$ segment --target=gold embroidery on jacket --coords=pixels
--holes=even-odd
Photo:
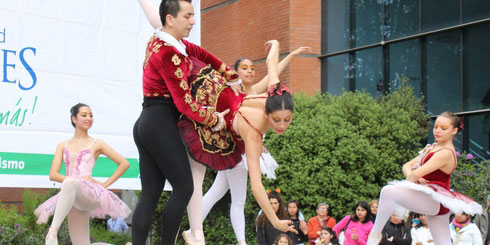
[[[192,99],[191,95],[187,93],[186,95],[185,93],[184,100],[187,104],[191,104],[192,103]]]
[[[186,81],[185,80],[181,80],[180,84],[179,84],[182,89],[184,90],[188,90],[188,86]]]
[[[198,106],[194,103],[192,103],[191,105],[190,103],[190,107],[192,111],[192,112],[196,112],[198,110]]]
[[[171,60],[172,60],[173,64],[177,66],[181,64],[181,61],[177,54],[174,54]]]
[[[178,67],[175,72],[176,73],[174,73],[177,78],[182,78],[184,74],[183,73],[182,69],[179,67]]]

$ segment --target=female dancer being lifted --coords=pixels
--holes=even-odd
[[[253,195],[272,225],[276,228],[283,231],[295,230],[289,226],[292,221],[279,220],[269,203],[267,195],[262,183],[259,159],[263,150],[262,135],[269,129],[273,129],[277,134],[282,134],[290,124],[293,116],[293,101],[288,88],[279,83],[278,74],[279,42],[274,40],[266,42],[266,46],[271,48],[266,61],[268,73],[268,94],[254,95],[241,94],[236,97],[228,86],[224,85],[226,81],[207,65],[193,60],[194,68],[190,79],[191,83],[191,92],[200,105],[218,110],[231,109],[225,117],[225,121],[229,130],[214,132],[210,129],[187,119],[180,120],[178,124],[182,136],[186,144],[188,152],[191,157],[190,161],[194,183],[194,192],[188,207],[188,213],[192,232],[183,232],[184,237],[188,243],[201,243],[205,240],[202,231],[202,183],[206,169],[204,165],[217,170],[222,170],[235,167],[237,163],[241,161],[241,154],[245,152]],[[261,86],[257,84],[253,86]]]

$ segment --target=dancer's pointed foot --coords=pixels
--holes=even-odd
[[[60,227],[50,227],[46,236],[45,240],[45,244],[48,245],[56,245],[58,244],[57,235],[59,228]]]
[[[244,240],[240,240],[242,241],[239,241],[237,245],[247,245],[246,241]]]
[[[186,230],[188,231],[183,231],[182,233],[183,239],[184,237],[185,243],[187,245],[205,245],[205,242],[203,234],[200,239],[197,239],[192,235],[191,230]]]
[[[382,238],[382,234],[379,232],[371,231],[368,237],[367,245],[376,245],[380,244]]]

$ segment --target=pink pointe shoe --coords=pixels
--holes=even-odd
[[[182,233],[183,239],[184,237],[185,243],[187,245],[205,245],[204,236],[201,237],[201,239],[198,239],[194,238],[191,232],[191,230],[186,230],[188,231],[183,231]]]
[[[382,234],[379,232],[371,231],[368,237],[367,245],[376,245],[380,244],[382,238]]]
[[[45,240],[45,244],[48,245],[58,245],[57,235],[59,228],[60,227],[50,227],[46,236]]]

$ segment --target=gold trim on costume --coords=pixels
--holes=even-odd
[[[186,81],[185,80],[181,80],[180,84],[179,82],[180,87],[184,90],[188,90],[188,86]]]
[[[183,73],[182,69],[179,67],[178,67],[175,72],[176,73],[174,73],[177,78],[182,78],[184,74]]]
[[[191,95],[187,93],[186,95],[185,93],[184,100],[187,104],[191,104],[193,102],[192,99]]]
[[[194,103],[193,103],[189,105],[192,111],[192,112],[196,112],[198,110],[198,106]]]
[[[162,45],[163,44],[157,43],[156,42],[153,48],[153,52],[158,53],[160,48]]]
[[[206,115],[206,111],[204,109],[200,109],[199,112],[199,116],[201,117],[205,117]]]
[[[177,66],[181,64],[181,61],[177,54],[174,54],[171,60],[172,60],[173,64]]]
[[[222,63],[218,71],[218,72],[222,73],[226,70],[226,66],[227,67],[225,63]]]

